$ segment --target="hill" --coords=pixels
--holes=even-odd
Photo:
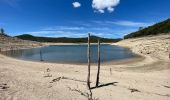
[[[38,42],[25,40],[20,39],[16,37],[12,37],[5,34],[0,33],[0,52],[3,51],[10,50],[14,50],[21,49],[30,48],[42,46],[42,44]]]
[[[38,37],[27,34],[23,34],[25,35],[20,35],[15,37],[25,40],[28,40],[41,42],[45,42],[60,43],[87,43],[87,37],[81,38],[73,38],[61,37],[57,38],[47,37]],[[91,36],[91,41],[92,43],[96,43],[98,40],[100,38],[101,42],[107,42],[105,43],[113,42],[117,42],[121,40],[122,39],[111,39],[98,37],[96,36]]]
[[[151,35],[156,35],[165,33],[169,33],[170,31],[170,18],[162,22],[156,24],[152,26],[150,26],[141,30],[140,30],[136,32],[131,33],[123,37],[126,39],[129,38],[141,37]]]

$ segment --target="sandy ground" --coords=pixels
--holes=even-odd
[[[144,57],[144,59],[129,61],[129,60],[118,63],[103,64],[101,67],[100,80],[100,87],[92,89],[93,96],[93,100],[170,100],[170,61],[169,57],[170,45],[170,35],[165,35],[161,36],[125,40],[113,45],[117,45],[124,46],[130,48],[134,52]],[[62,64],[35,62],[19,60],[0,55],[0,100],[89,100],[89,92],[86,85],[87,71],[87,65]],[[97,66],[93,65],[91,69],[91,86],[94,87],[95,85]]]

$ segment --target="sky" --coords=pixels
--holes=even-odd
[[[24,34],[30,34],[35,36],[56,37],[86,37],[88,33],[98,36],[108,38],[121,38],[125,35],[137,31],[141,27],[147,27],[164,20],[170,18],[170,0],[0,0],[0,28],[4,28],[7,34],[13,36]]]

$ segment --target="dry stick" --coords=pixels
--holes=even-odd
[[[100,39],[98,39],[98,69],[96,82],[96,87],[100,86],[99,85],[99,81],[100,69]]]
[[[42,56],[42,51],[40,49],[40,61],[43,61]]]
[[[112,68],[110,68],[110,75],[112,75]]]
[[[89,100],[92,100],[92,93],[90,85],[90,65],[91,61],[90,57],[91,59],[90,54],[90,32],[88,35],[88,54],[87,52],[88,56],[88,71],[87,82],[87,86],[89,90],[90,94],[89,97],[90,95]]]
[[[88,54],[87,52],[88,56],[88,71],[87,82],[87,86],[90,91],[90,62],[91,64],[90,59],[90,32],[88,35]]]

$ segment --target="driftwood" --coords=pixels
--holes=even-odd
[[[61,80],[62,78],[63,77],[59,77],[54,79],[49,83],[53,83]]]
[[[142,92],[137,89],[134,88],[130,88],[128,89],[132,92],[130,93],[137,92]]]
[[[42,57],[42,51],[40,49],[40,61],[44,61]]]
[[[88,53],[87,51],[88,59],[88,71],[87,82],[87,86],[89,90],[90,94],[89,92],[89,98],[90,96],[89,100],[92,100],[92,95],[93,95],[91,90],[90,81],[90,68],[91,70],[90,66],[91,68],[90,62],[91,64],[91,60],[90,51],[91,53],[90,48],[90,32],[88,35],[88,51],[87,49]]]
[[[98,41],[98,69],[96,82],[96,87],[100,86],[99,85],[99,81],[100,69],[100,38]]]
[[[0,89],[4,90],[9,88],[10,87],[6,85],[8,84],[0,84]]]
[[[91,67],[90,62],[91,64],[90,59],[91,59],[90,54],[90,32],[88,35],[88,53],[87,51],[88,59],[88,71],[87,82],[87,86],[90,91],[90,65]]]

